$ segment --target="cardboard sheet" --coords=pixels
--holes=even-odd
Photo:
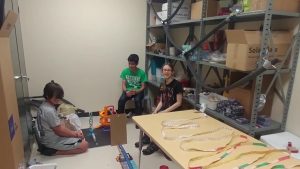
[[[111,144],[112,146],[122,144],[127,144],[127,134],[126,125],[127,119],[125,114],[115,114],[111,116],[111,135],[110,133],[111,139]]]

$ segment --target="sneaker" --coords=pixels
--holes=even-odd
[[[159,150],[159,147],[155,144],[152,142],[147,146],[147,148],[142,151],[144,155],[150,155]]]
[[[135,142],[135,147],[138,148],[139,148],[139,142]],[[143,147],[145,144],[142,144]]]
[[[130,112],[126,114],[127,119],[128,118],[131,118],[133,115],[131,111]]]
[[[145,134],[142,138],[142,146],[148,144],[150,144],[150,138],[146,135]],[[136,148],[139,148],[139,142],[136,142],[135,145]]]

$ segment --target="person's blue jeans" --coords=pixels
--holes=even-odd
[[[128,98],[125,92],[123,92],[119,99],[118,104],[118,113],[124,113],[125,111],[125,105],[127,101],[132,99],[133,97],[135,104],[134,115],[141,115],[143,111],[142,104],[144,96],[144,92],[141,92],[133,96],[129,97]]]

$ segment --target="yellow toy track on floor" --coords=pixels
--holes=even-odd
[[[105,106],[103,110],[101,111],[99,111],[99,123],[101,123],[97,126],[95,127],[98,128],[109,128],[110,126],[110,118],[112,114],[116,114],[115,109],[114,111],[114,106],[110,105],[109,106]]]

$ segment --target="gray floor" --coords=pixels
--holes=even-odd
[[[32,155],[31,159],[35,159],[40,162],[45,163],[55,163],[58,165],[58,169],[121,169],[120,165],[115,159],[119,153],[116,146],[107,146],[89,149],[87,153],[71,156],[57,156],[49,157],[41,155],[37,152],[35,146],[34,146]],[[141,169],[158,169],[162,165],[167,165],[171,169],[180,169],[180,167],[174,162],[166,160],[164,156],[160,152],[156,152],[149,156],[142,156],[141,163]],[[138,166],[138,149],[134,147],[134,143],[138,140],[139,134],[139,130],[136,129],[133,122],[129,121],[127,124],[127,140],[128,144],[123,146],[126,150],[134,159]],[[84,117],[80,118],[82,123],[82,128],[88,128],[88,117]],[[98,117],[94,117],[94,127],[98,121]]]

